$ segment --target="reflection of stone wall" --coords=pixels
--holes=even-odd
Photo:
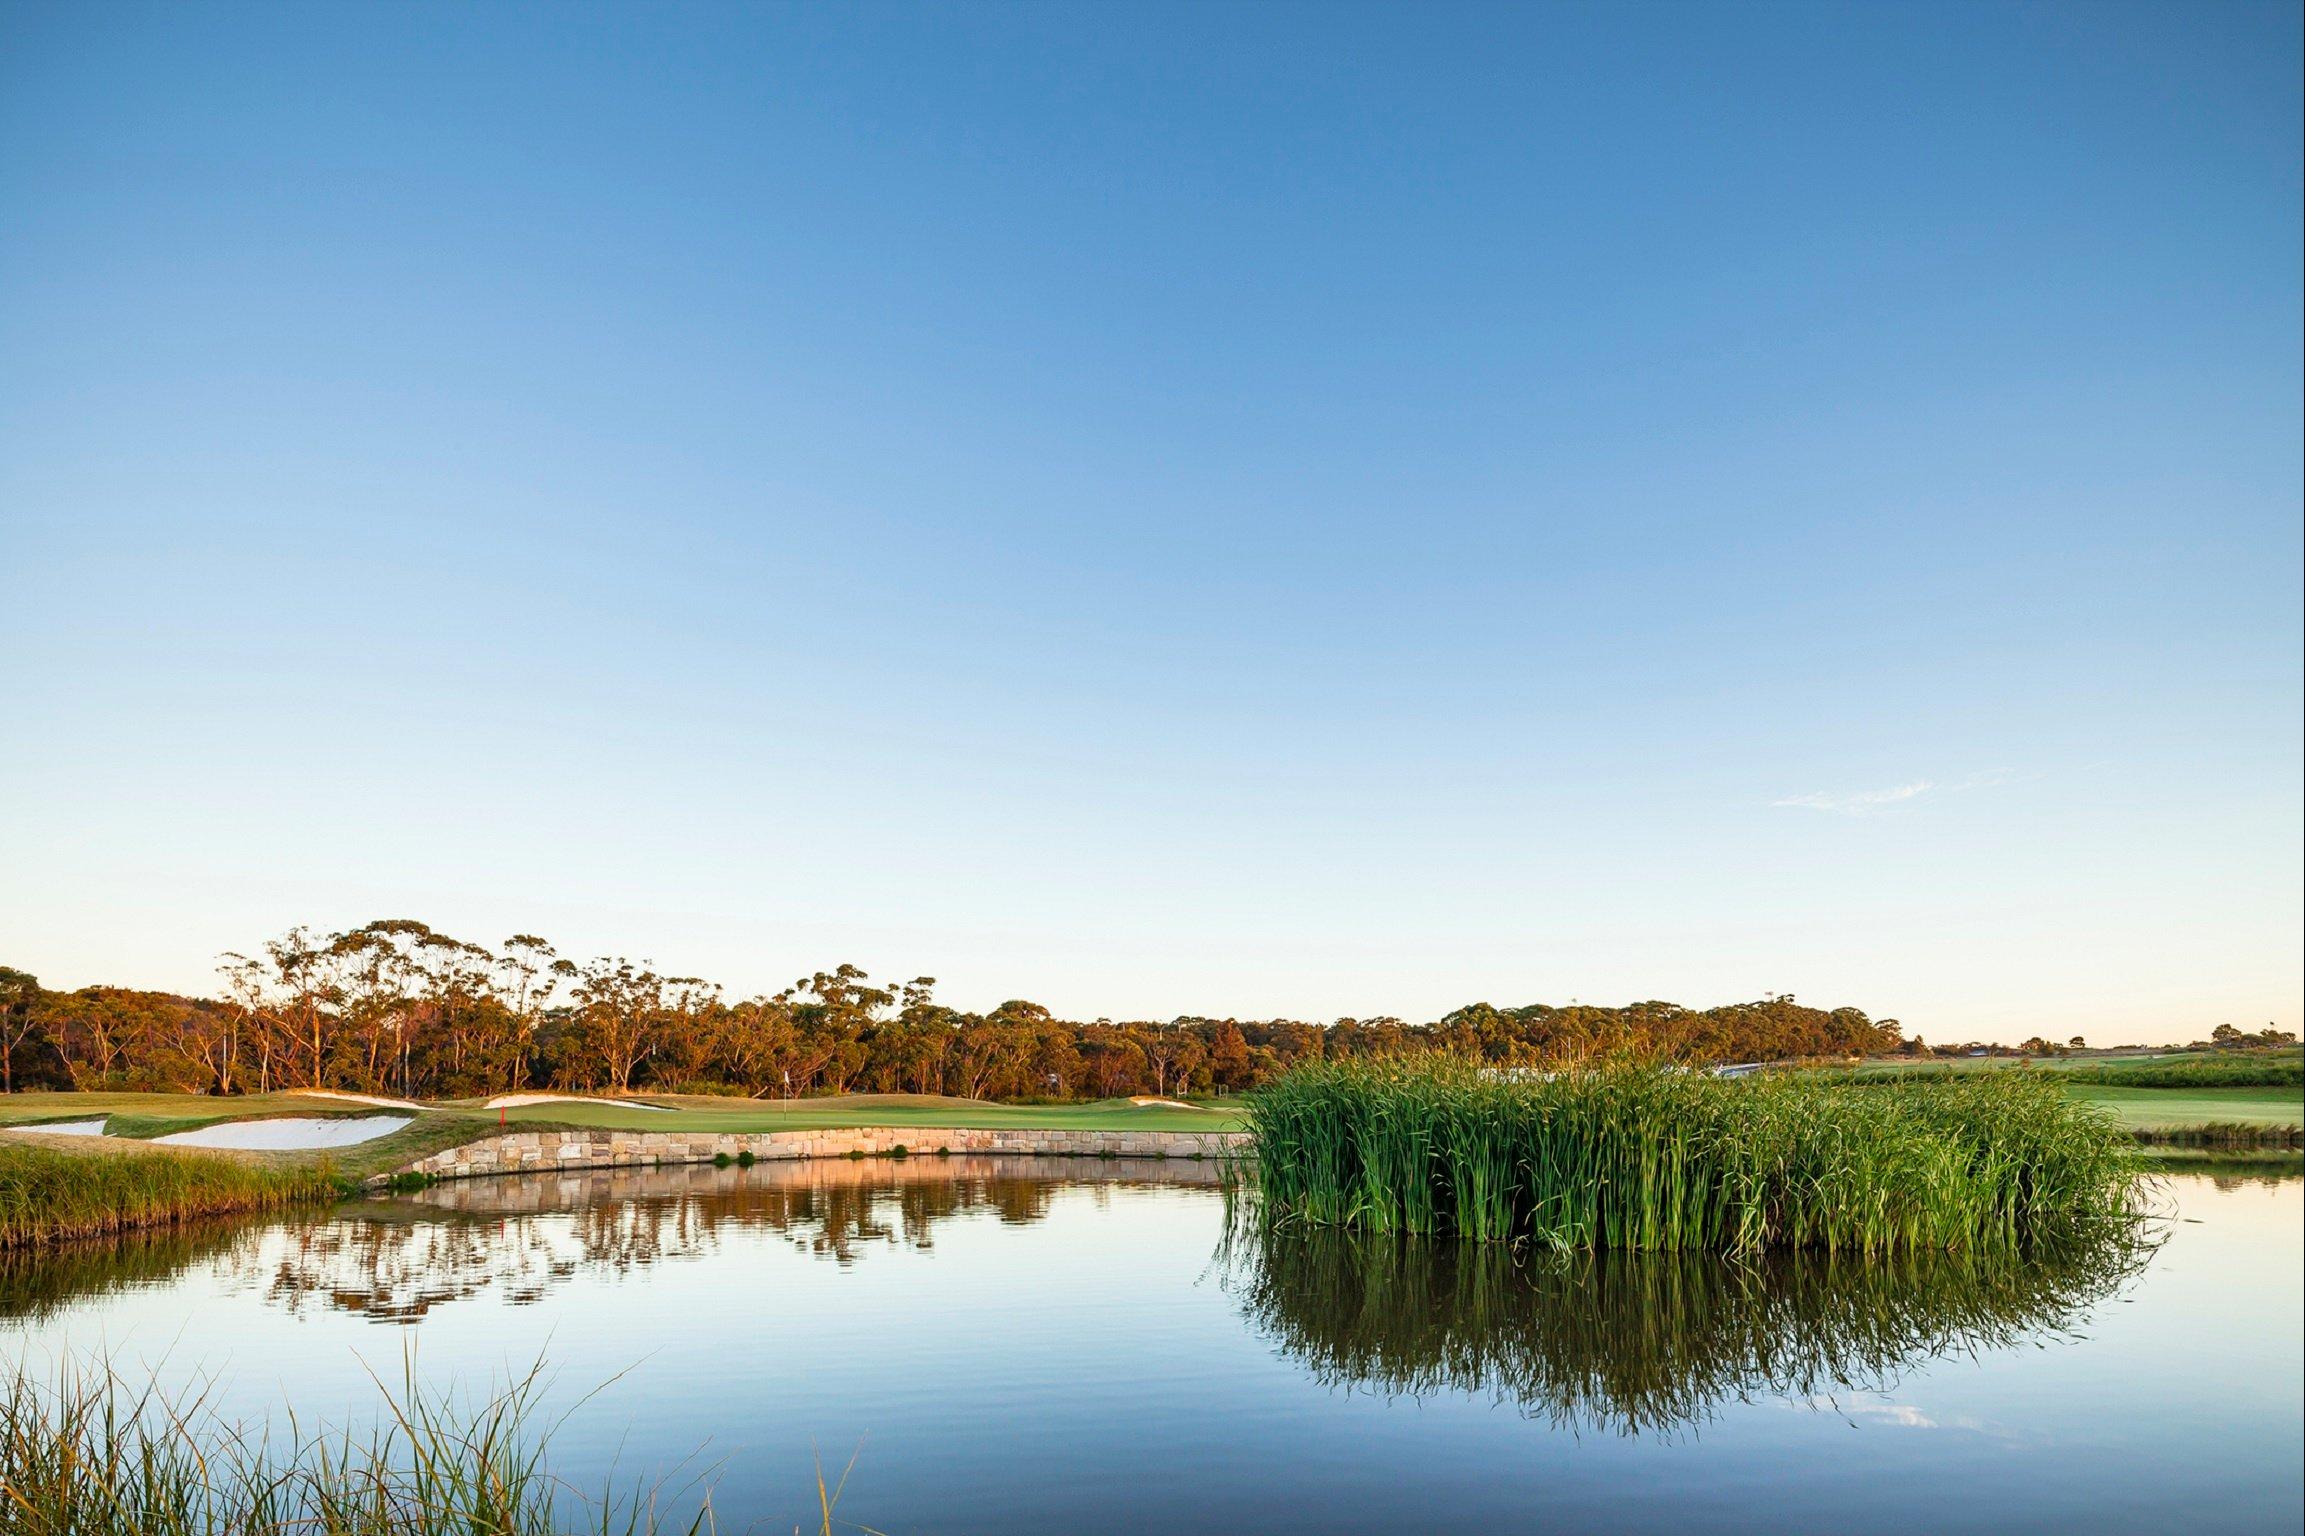
[[[395,1198],[389,1209],[496,1219],[583,1210],[605,1202],[633,1200],[730,1199],[740,1195],[795,1189],[824,1193],[852,1189],[882,1197],[913,1185],[941,1186],[963,1181],[1110,1183],[1216,1189],[1226,1177],[1217,1162],[1137,1159],[1103,1160],[1086,1169],[1075,1159],[965,1155],[894,1159],[762,1162],[749,1170],[687,1164],[655,1168],[632,1165],[569,1171],[564,1178],[540,1173],[514,1181],[449,1183]]]
[[[706,1162],[748,1154],[761,1161],[886,1155],[901,1145],[913,1154],[960,1153],[1056,1157],[1233,1158],[1246,1155],[1248,1138],[1244,1132],[877,1127],[745,1133],[612,1130],[532,1130],[511,1132],[425,1156],[399,1171],[449,1178],[584,1168],[648,1166]]]

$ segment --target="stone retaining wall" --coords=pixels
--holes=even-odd
[[[1220,1159],[1247,1156],[1248,1135],[1236,1132],[879,1127],[743,1133],[616,1130],[531,1130],[510,1132],[427,1155],[397,1172],[452,1178],[589,1168],[691,1164],[750,1155],[760,1161],[888,1155],[901,1145],[911,1154],[957,1153],[1044,1156]]]

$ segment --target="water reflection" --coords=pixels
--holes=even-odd
[[[0,1248],[0,1320],[38,1322],[79,1301],[134,1288],[165,1285],[198,1263],[254,1253],[258,1239],[258,1229],[246,1222],[204,1223],[38,1247]]]
[[[802,1252],[845,1268],[891,1246],[931,1251],[940,1225],[981,1214],[1013,1226],[1044,1219],[1058,1189],[1070,1184],[1102,1189],[1145,1183],[1217,1186],[1217,1165],[1155,1161],[948,1157],[591,1171],[447,1183],[409,1196],[356,1203],[319,1220],[234,1222],[0,1256],[0,1317],[40,1317],[80,1298],[167,1283],[195,1264],[209,1264],[227,1290],[256,1293],[290,1314],[323,1309],[393,1324],[416,1323],[443,1306],[485,1294],[514,1305],[537,1302],[580,1273],[620,1274],[709,1257],[733,1233],[774,1233]]]
[[[2164,1178],[2194,1176],[2207,1178],[2218,1191],[2228,1193],[2252,1186],[2275,1187],[2305,1177],[2305,1153],[2281,1148],[2250,1152],[2163,1150],[2147,1156],[2146,1165],[2153,1174]]]
[[[1799,1399],[1884,1390],[1903,1372],[1932,1358],[1994,1350],[2070,1331],[2141,1269],[2151,1252],[2143,1237],[2054,1254],[1990,1261],[1942,1254],[1879,1261],[1796,1253],[1749,1263],[1700,1254],[1522,1255],[1505,1246],[1235,1223],[1224,1271],[1252,1324],[1316,1379],[1334,1387],[1414,1398],[1440,1392],[1485,1394],[1562,1429],[1667,1435],[1701,1426],[1722,1406],[1766,1395]]]

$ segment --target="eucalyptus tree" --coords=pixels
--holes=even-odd
[[[620,1092],[631,1090],[638,1071],[662,1050],[666,982],[644,962],[639,965],[620,957],[596,960],[578,969],[573,987],[575,1064],[588,1085],[602,1085]]]
[[[0,1091],[13,1093],[15,1085],[15,1060],[18,1050],[31,1039],[41,1025],[40,1010],[42,990],[33,974],[12,968],[0,967]]]
[[[505,942],[495,960],[495,985],[509,1015],[509,1033],[500,1067],[500,1080],[508,1091],[527,1083],[545,1010],[555,989],[575,972],[571,963],[559,960],[551,943],[533,934],[516,934]]]

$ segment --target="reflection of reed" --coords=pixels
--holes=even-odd
[[[1015,1226],[1043,1219],[1060,1184],[1217,1184],[1221,1170],[1197,1163],[953,1157],[765,1163],[749,1168],[620,1169],[450,1183],[407,1197],[355,1206],[322,1221],[254,1221],[0,1255],[0,1316],[38,1315],[82,1296],[165,1279],[210,1258],[227,1282],[249,1285],[286,1310],[327,1307],[387,1323],[415,1322],[449,1302],[489,1292],[514,1305],[535,1302],[580,1272],[629,1272],[710,1253],[730,1231],[775,1232],[804,1252],[848,1266],[879,1247],[931,1250],[939,1225],[979,1213]]]
[[[198,1261],[211,1258],[244,1260],[256,1250],[256,1225],[221,1217],[174,1227],[138,1230],[105,1237],[38,1246],[0,1248],[0,1319],[40,1321],[77,1301],[143,1285],[166,1282]]]
[[[1252,1321],[1316,1377],[1333,1385],[1411,1397],[1447,1390],[1489,1395],[1563,1427],[1633,1434],[1695,1427],[1723,1403],[1764,1395],[1804,1397],[1836,1389],[1880,1389],[1917,1362],[2065,1331],[2134,1272],[2149,1251],[2136,1240],[2108,1239],[2084,1251],[1992,1259],[1917,1254],[1867,1262],[1799,1252],[1747,1263],[1701,1254],[1596,1253],[1524,1256],[1503,1245],[1293,1227],[1269,1229],[1243,1221],[1228,1239],[1226,1274]]]

